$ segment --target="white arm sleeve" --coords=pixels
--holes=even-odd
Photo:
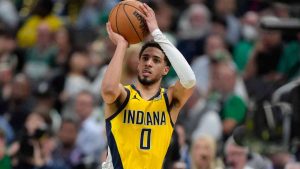
[[[184,57],[176,47],[165,37],[159,29],[155,29],[151,34],[153,37],[155,42],[157,42],[161,47],[165,53],[170,62],[179,78],[180,82],[184,88],[190,88],[194,86],[196,82],[196,80],[195,75],[190,66]]]

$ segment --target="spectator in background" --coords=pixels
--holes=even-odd
[[[19,17],[16,9],[12,1],[8,0],[0,0],[0,22],[3,22],[9,26],[9,28],[17,28],[19,20]]]
[[[95,111],[95,101],[92,93],[85,91],[80,91],[76,97],[75,104],[75,108],[76,116],[78,116],[80,123],[78,134],[76,140],[76,151],[78,152],[77,157],[72,157],[75,162],[77,158],[78,166],[81,162],[86,165],[91,165],[98,162],[98,158],[99,158],[102,151],[106,148],[106,144],[105,129],[104,124],[98,120],[98,114],[95,114],[94,109]]]
[[[178,141],[179,147],[180,159],[179,161],[183,162],[185,164],[186,168],[190,168],[191,165],[189,152],[190,150],[189,146],[187,142],[187,139],[185,130],[183,126],[182,125],[182,124],[177,123],[175,127],[175,129],[178,135]]]
[[[37,30],[37,42],[33,47],[28,49],[25,56],[26,57],[25,70],[24,70],[27,75],[33,80],[34,84],[34,85],[42,80],[44,80],[50,77],[50,69],[54,67],[55,53],[55,49],[53,45],[53,35],[47,22],[42,22],[38,25]]]
[[[187,121],[186,125],[188,133],[193,133],[188,135],[194,138],[203,133],[211,136],[218,140],[223,136],[226,138],[227,136],[237,124],[241,124],[245,118],[247,98],[247,93],[244,87],[243,81],[237,75],[234,64],[229,53],[224,50],[224,44],[219,35],[210,35],[207,40],[207,44],[206,48],[209,54],[201,57],[194,62],[192,66],[196,71],[196,75],[197,83],[205,81],[199,79],[206,79],[208,86],[203,92],[208,92],[204,96],[200,94],[200,99],[197,95],[197,91],[194,92],[195,100],[190,99],[187,104],[190,106],[187,110]],[[228,126],[230,120],[235,121],[231,127]],[[204,85],[199,85],[202,89]],[[215,51],[218,47],[220,49]],[[206,76],[209,77],[202,78]]]
[[[288,43],[284,49],[283,54],[281,58],[278,66],[278,70],[283,76],[285,78],[289,80],[296,78],[300,76],[300,36],[300,32],[298,32],[296,36],[297,38],[297,39]]]
[[[26,21],[23,26],[19,29],[17,37],[18,39],[18,43],[21,48],[26,48],[34,46],[37,42],[37,29],[40,24],[44,22],[45,23],[49,26],[49,31],[52,33],[56,32],[62,25],[62,22],[59,17],[58,17],[53,14],[52,15],[53,2],[50,0],[38,0],[37,3],[30,16]]]
[[[196,84],[199,92],[202,97],[206,98],[209,91],[211,87],[213,60],[216,60],[222,62],[227,62],[235,69],[235,65],[230,54],[226,51],[226,45],[223,38],[218,34],[212,34],[207,37],[207,38],[205,42],[205,54],[196,58],[193,62],[192,65],[192,69],[194,70],[197,80],[197,84]],[[244,101],[248,101],[248,96],[243,82],[241,78],[237,77],[235,85],[234,90],[236,94],[242,97]]]
[[[34,168],[57,169],[67,169],[62,159],[56,158],[52,155],[56,146],[55,138],[51,130],[51,126],[52,122],[50,116],[48,116],[46,112],[41,111],[37,109],[31,113],[26,120],[24,132],[20,135],[20,140],[13,144],[19,144],[19,148],[17,152],[17,158],[18,164],[14,168],[26,169],[26,168],[30,169]]]
[[[49,133],[45,133],[45,134],[42,139],[41,137],[40,143],[38,142],[33,142],[34,156],[33,160],[34,162],[34,168],[53,169],[69,169],[67,165],[65,164],[63,160],[59,158],[55,158],[55,156],[53,156],[53,152],[54,152],[56,145],[57,147],[53,133],[46,131]]]
[[[234,15],[234,13],[236,9],[236,4],[234,0],[215,0],[214,9],[214,13],[217,17],[224,18],[224,19],[226,22],[227,28],[226,37],[225,39],[228,44],[232,46],[236,44],[238,41],[240,37],[240,25],[238,20]]]
[[[212,137],[216,140],[220,140],[222,136],[222,123],[219,114],[218,109],[215,109],[214,105],[215,103],[212,104],[200,95],[199,91],[195,90],[194,90],[193,94],[189,99],[186,104],[183,108],[178,118],[178,122],[180,121],[183,125],[185,129],[186,133],[187,140],[190,141],[198,137],[199,135],[204,134],[210,135]]]
[[[215,16],[213,16],[212,19],[212,24],[210,33],[213,34],[220,36],[224,41],[224,43],[225,43],[228,47],[227,42],[225,42],[225,41],[227,34],[228,25],[226,21],[223,17]]]
[[[216,51],[221,50],[225,50],[226,46],[222,37],[218,35],[212,34],[207,37],[205,41],[204,51],[205,51],[204,55],[198,56],[195,59],[192,63],[191,67],[195,73],[197,81],[196,85],[199,92],[202,97],[206,97],[210,88],[211,82],[211,59]]]
[[[86,50],[75,50],[71,55],[71,56],[69,64],[70,69],[65,78],[64,88],[61,94],[60,95],[60,100],[64,106],[63,110],[63,114],[67,113],[71,113],[73,111],[72,108],[74,100],[74,99],[78,93],[79,93],[83,90],[89,90],[90,86],[90,82],[86,76],[86,72],[89,65],[89,59],[88,54]]]
[[[219,50],[225,50],[225,45],[223,39],[218,35],[212,34],[207,37],[205,44],[205,55],[199,56],[193,61],[191,66],[195,74],[197,80],[196,85],[197,87],[192,96],[188,101],[184,109],[185,113],[184,114],[187,117],[183,117],[183,113],[180,116],[180,118],[187,118],[184,120],[185,129],[186,127],[188,137],[192,137],[193,138],[198,137],[199,134],[203,134],[203,132],[212,136],[217,140],[221,138],[222,131],[220,117],[219,119],[218,111],[212,109],[207,105],[209,104],[206,100],[210,90],[211,86],[211,75],[212,65],[211,61],[214,56],[214,53]]]
[[[68,66],[68,62],[70,58],[71,52],[72,52],[74,48],[75,38],[73,34],[74,32],[73,28],[64,26],[66,27],[61,27],[55,34],[54,40],[54,44],[56,48],[55,58],[54,63],[55,67],[56,67],[62,71],[66,71],[66,67]]]
[[[240,146],[235,143],[232,137],[229,137],[225,144],[225,155],[226,165],[228,168],[229,169],[255,169],[247,165],[248,159],[248,155],[249,151],[247,148],[243,147]]]
[[[284,83],[285,79],[283,79],[281,74],[279,73],[278,68],[281,65],[282,57],[284,50],[284,44],[281,36],[281,32],[277,30],[262,29],[259,35],[260,38],[255,45],[251,53],[252,53],[246,66],[244,77],[249,95],[250,97],[258,108],[262,107],[265,100],[269,100],[273,92],[280,86]],[[274,22],[278,21],[278,18],[271,16],[266,16],[261,19],[263,21]]]
[[[43,112],[46,112],[50,117],[52,122],[51,129],[54,133],[57,133],[59,130],[61,123],[61,116],[54,106],[54,96],[53,91],[47,82],[41,82],[38,86],[34,93],[36,99],[36,103],[35,107],[41,110],[43,110]]]
[[[49,80],[49,85],[53,91],[55,102],[55,107],[60,113],[63,106],[60,101],[59,96],[63,90],[64,88],[66,76],[70,69],[70,65],[69,64],[72,52],[74,51],[74,45],[75,41],[73,33],[73,29],[68,27],[61,27],[55,35],[55,42],[54,40],[55,50],[54,69],[52,69],[52,74]]]
[[[38,146],[36,145],[42,143],[40,142],[43,137],[48,136],[48,132],[51,127],[51,120],[47,114],[41,110],[35,109],[28,116],[22,129],[18,134],[18,138],[17,139],[11,146],[9,150],[10,155],[15,157],[17,162],[14,167],[14,168],[19,169],[31,169],[35,166],[40,164],[40,163],[39,159],[36,159],[35,152],[35,150],[39,151],[40,150]]]
[[[70,169],[75,166],[76,163],[77,165],[77,161],[72,161],[72,157],[76,155],[76,149],[75,151],[76,143],[76,139],[78,135],[79,129],[79,125],[77,121],[72,119],[73,118],[66,118],[62,120],[62,122],[61,127],[58,134],[58,145],[54,153],[55,158],[57,158],[63,160],[66,165],[68,165],[68,168]]]
[[[235,62],[239,71],[239,72],[243,73],[254,46],[259,37],[258,32],[258,27],[259,17],[257,13],[250,11],[245,13],[245,14],[241,20],[241,32],[242,40],[237,43],[234,47],[233,54],[233,59]]]
[[[11,97],[1,103],[1,107],[0,109],[5,116],[6,117],[13,128],[15,133],[17,133],[20,131],[24,124],[24,122],[28,115],[32,110],[35,104],[35,101],[31,92],[31,84],[28,78],[23,74],[17,74],[14,78],[12,84]]]
[[[189,6],[183,13],[180,17],[178,23],[178,35],[179,39],[178,42],[177,47],[182,53],[185,57],[189,63],[192,62],[193,58],[198,55],[202,53],[203,42],[205,37],[209,31],[210,29],[210,12],[207,8],[207,7],[202,4],[196,4]]]
[[[12,90],[12,81],[17,69],[18,63],[19,60],[17,56],[13,54],[13,51],[16,47],[16,42],[14,38],[14,34],[9,28],[4,25],[0,24],[0,113],[1,114],[5,113],[5,110],[1,109],[3,107],[5,107],[5,105],[1,105],[1,103],[3,103],[8,100],[11,96]]]
[[[104,74],[107,68],[107,66],[112,57],[114,53],[115,47],[113,43],[107,38],[102,38],[104,39],[99,39],[94,42],[97,46],[99,53],[101,53],[99,56],[101,61],[101,65],[99,65],[99,66],[96,72],[97,72],[97,74],[92,83],[92,87],[91,88],[93,92],[94,94],[95,92],[95,97],[101,101],[102,99],[101,94],[100,96],[99,91],[101,91],[101,86]]]
[[[223,163],[216,157],[217,145],[215,140],[211,137],[207,135],[206,135],[199,136],[199,137],[193,141],[191,149],[191,159],[192,165],[191,169],[224,169]]]
[[[277,68],[279,64],[281,56],[282,56],[284,47],[283,44],[280,31],[274,30],[268,30],[262,29],[260,35],[261,37],[255,46],[252,52],[252,56],[250,56],[249,61],[246,67],[244,78],[248,80],[252,78],[259,78],[272,82],[277,81],[280,77],[277,72]],[[262,20],[277,21],[278,21],[278,18],[269,16],[267,16],[262,18]]]
[[[12,92],[12,82],[17,69],[18,63],[18,58],[17,56],[13,54],[13,51],[16,47],[16,42],[14,38],[14,33],[6,26],[0,23],[0,116],[7,112],[6,111],[7,105],[5,105],[7,101],[11,98]]]
[[[7,153],[7,145],[5,133],[1,128],[0,130],[0,168],[3,169],[11,169],[12,167],[11,160]]]
[[[110,58],[107,55],[107,50],[106,48],[108,44],[105,44],[105,40],[101,37],[100,36],[99,40],[96,40],[91,43],[88,47],[88,51],[90,59],[91,60],[90,63],[88,70],[88,74],[91,79],[94,80],[99,76],[99,70],[101,70],[107,63]],[[96,88],[94,92],[97,93],[100,91],[98,90],[100,89]],[[96,86],[98,87],[100,86]]]
[[[81,9],[77,20],[76,27],[80,29],[92,29],[96,27],[99,23],[99,15],[101,10],[100,9],[100,1],[98,0],[85,0],[84,3],[83,7]]]
[[[210,13],[208,9],[202,4],[193,4],[186,9],[179,20],[179,29],[178,36],[182,39],[188,39],[201,38],[205,36],[208,32],[210,28]]]
[[[0,69],[1,71],[10,70],[11,75],[13,75],[15,73],[19,63],[18,64],[19,60],[17,56],[13,54],[14,49],[15,51],[16,46],[16,42],[14,32],[4,25],[1,25],[0,23]],[[4,73],[3,76],[5,76]]]
[[[206,100],[208,101],[202,100],[200,99],[202,103],[203,107],[202,107],[198,110],[197,114],[192,110],[187,122],[187,128],[191,134],[191,138],[192,140],[197,138],[201,135],[208,135],[210,136],[217,141],[220,141],[222,137],[223,132],[223,128],[221,119],[219,113],[219,108],[216,106],[219,104],[214,102],[216,101]],[[199,100],[197,104],[199,105]]]
[[[295,162],[294,155],[290,152],[284,148],[280,147],[281,146],[277,146],[275,147],[270,147],[269,150],[268,157],[271,161],[274,167],[274,169],[284,169],[286,165],[287,167],[289,163],[291,163]]]
[[[222,61],[224,62],[215,62],[213,66],[212,85],[212,90],[208,98],[211,102],[215,102],[216,106],[219,107],[219,114],[222,120],[223,135],[223,139],[227,140],[227,138],[232,132],[235,127],[243,123],[246,117],[247,107],[246,103],[240,95],[236,94],[234,90],[237,78],[237,74],[234,68],[230,62]],[[221,54],[216,54],[219,55]]]

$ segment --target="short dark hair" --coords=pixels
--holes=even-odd
[[[142,46],[142,47],[139,54],[139,58],[141,58],[141,56],[145,49],[149,47],[153,47],[157,48],[162,51],[162,52],[164,55],[164,59],[167,65],[167,66],[171,66],[170,62],[167,57],[165,53],[161,47],[158,43],[152,40],[147,42]]]

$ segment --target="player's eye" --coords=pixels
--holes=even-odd
[[[142,61],[148,61],[149,59],[149,57],[147,56],[142,56]]]
[[[154,58],[153,61],[155,63],[160,63],[160,59]]]

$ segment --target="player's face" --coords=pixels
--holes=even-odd
[[[169,70],[169,66],[167,66],[165,61],[163,52],[159,49],[155,47],[147,47],[143,52],[139,60],[138,71],[138,80],[144,85],[150,85],[161,80],[162,76],[166,75],[167,74]]]

